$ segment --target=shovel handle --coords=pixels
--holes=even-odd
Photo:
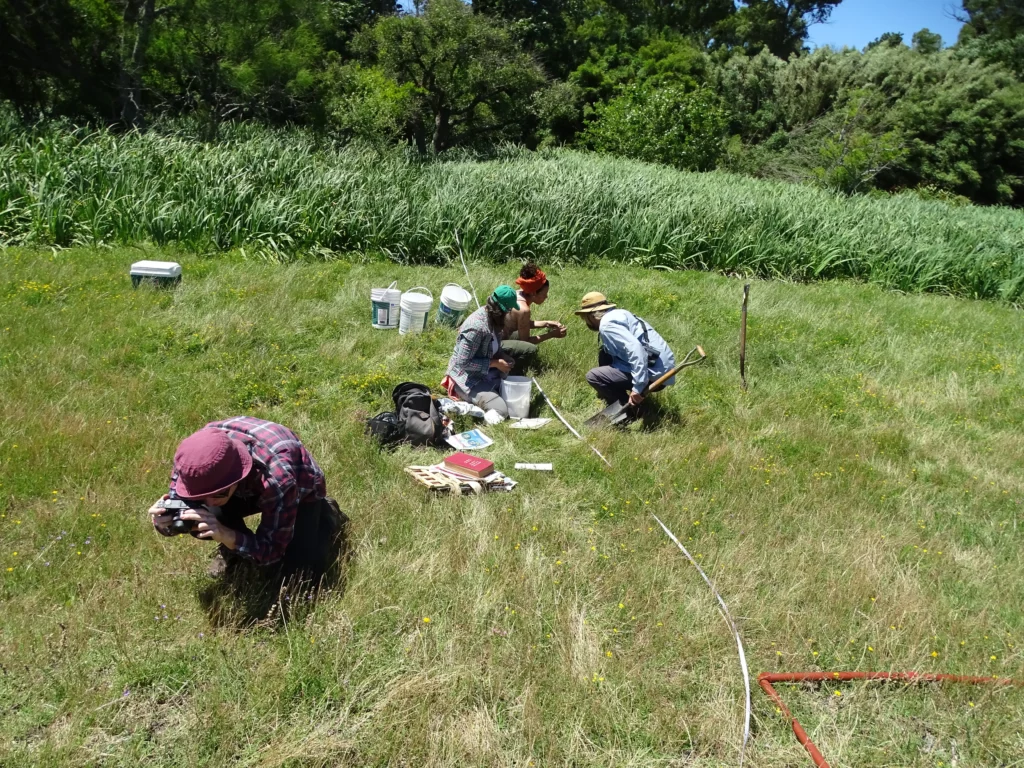
[[[646,387],[642,394],[645,396],[652,391],[656,391],[667,381],[683,369],[702,362],[707,358],[702,346],[698,345],[689,352],[681,363],[664,374]],[[698,359],[690,360],[695,351],[699,355]]]

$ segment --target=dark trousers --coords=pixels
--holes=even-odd
[[[624,372],[609,365],[601,365],[590,370],[586,375],[587,382],[595,389],[598,396],[608,404],[618,403],[623,404],[627,401],[632,388],[632,377],[630,373]]]
[[[300,573],[309,578],[318,579],[328,573],[337,562],[348,519],[331,497],[300,504],[297,512],[293,536],[281,561],[265,567],[268,573],[274,572],[285,578]],[[255,507],[255,500],[232,497],[220,511],[218,518],[224,525],[243,532],[251,532],[245,523],[245,518],[260,511]]]
[[[519,333],[516,331],[511,333],[508,339],[502,342],[500,348],[504,355],[513,359],[512,375],[520,375],[530,366],[536,363],[538,349],[538,345],[519,340]]]

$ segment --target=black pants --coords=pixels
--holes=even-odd
[[[501,343],[501,351],[514,360],[513,367],[510,373],[514,375],[522,375],[531,365],[535,365],[537,360],[538,345],[519,340],[519,334],[517,330]]]
[[[297,574],[316,580],[329,573],[339,558],[348,520],[331,497],[298,505],[293,537],[281,561],[265,567],[268,575],[279,575],[285,578]],[[251,532],[245,523],[245,517],[259,513],[254,500],[232,497],[220,511],[218,517],[222,524],[243,532]]]

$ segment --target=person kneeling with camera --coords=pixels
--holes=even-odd
[[[328,572],[337,558],[337,542],[347,520],[334,501],[327,496],[323,472],[296,435],[283,425],[250,417],[239,417],[211,423],[183,440],[177,449],[168,493],[149,509],[154,528],[165,537],[188,533],[195,538],[216,541],[220,546],[210,570],[211,575],[222,576],[232,563],[244,558],[259,566],[279,566],[283,577],[298,573],[317,578]],[[262,517],[255,533],[248,528],[243,519],[259,512]]]

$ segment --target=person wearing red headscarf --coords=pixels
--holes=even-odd
[[[506,314],[501,347],[502,351],[515,358],[517,367],[537,352],[537,345],[549,339],[566,337],[567,328],[559,322],[532,320],[531,305],[542,305],[547,299],[549,288],[549,282],[544,272],[530,261],[523,266],[516,280],[518,307]],[[537,335],[534,331],[543,328],[548,329],[544,335]]]

